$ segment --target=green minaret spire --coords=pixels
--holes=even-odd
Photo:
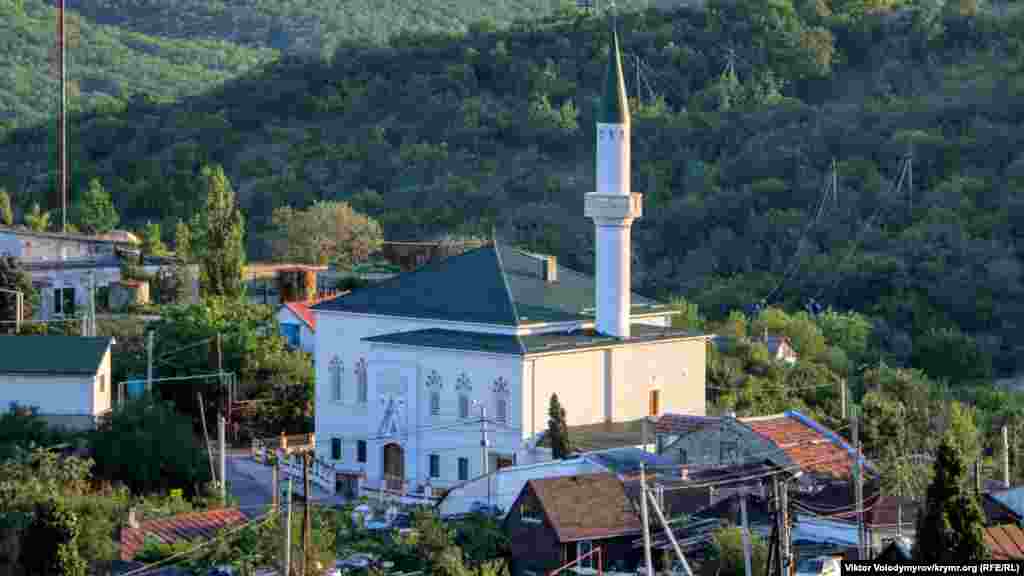
[[[611,31],[612,39],[609,48],[608,65],[605,82],[605,87],[597,122],[607,124],[626,124],[630,122],[629,110],[621,62],[619,44],[616,30],[613,23]]]

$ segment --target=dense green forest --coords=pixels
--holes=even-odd
[[[1024,338],[1018,326],[1024,315],[1021,259],[1024,254],[1024,21],[1014,7],[998,6],[998,17],[968,0],[943,5],[924,0],[910,4],[832,0],[714,0],[705,10],[622,12],[618,19],[634,101],[633,156],[634,188],[645,193],[645,217],[634,226],[635,280],[650,294],[684,295],[712,319],[759,301],[799,309],[812,297],[826,307],[859,310],[876,319],[872,334],[889,363],[921,367],[934,377],[966,382],[1016,372]],[[86,110],[75,118],[71,136],[74,195],[98,176],[128,222],[161,221],[166,234],[201,205],[195,173],[203,163],[223,163],[246,211],[250,257],[268,256],[270,211],[284,203],[302,207],[320,199],[344,199],[381,221],[387,238],[406,239],[445,233],[490,233],[559,255],[569,266],[592,270],[592,223],[582,217],[582,195],[593,187],[593,111],[603,75],[609,35],[607,21],[565,6],[553,15],[499,27],[485,21],[470,25],[467,33],[399,33],[384,44],[343,41],[327,60],[288,55],[177,104],[135,99],[116,109]],[[0,176],[20,213],[45,197],[52,127],[15,130],[0,144]],[[898,186],[901,155],[913,150],[912,176]],[[835,158],[837,194],[822,194]],[[947,365],[923,365],[936,356],[951,358]]]

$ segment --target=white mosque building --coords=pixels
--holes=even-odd
[[[315,306],[316,434],[318,456],[336,467],[364,474],[363,485],[413,491],[423,486],[449,487],[500,467],[538,459],[532,442],[547,428],[549,399],[556,392],[566,411],[568,426],[628,421],[665,412],[705,415],[705,336],[670,328],[670,307],[631,293],[630,263],[631,223],[642,215],[642,195],[630,190],[630,119],[617,38],[613,30],[606,84],[597,125],[597,191],[585,195],[585,213],[596,225],[596,280],[558,265],[553,257],[532,254],[495,242]]]

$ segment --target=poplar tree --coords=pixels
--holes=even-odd
[[[201,183],[207,193],[204,209],[196,217],[192,226],[192,253],[200,267],[202,292],[204,296],[216,295],[239,299],[244,293],[243,275],[245,262],[244,243],[244,219],[237,205],[234,191],[221,166],[203,166],[201,173]]]
[[[550,401],[549,410],[548,435],[551,443],[552,455],[553,459],[565,459],[570,455],[571,449],[566,422],[566,413],[564,409],[561,405],[556,394],[552,394]]]

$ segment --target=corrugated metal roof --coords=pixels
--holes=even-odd
[[[98,370],[105,354],[113,342],[112,337],[47,336],[0,336],[0,373],[39,374],[61,374],[94,375]]]

